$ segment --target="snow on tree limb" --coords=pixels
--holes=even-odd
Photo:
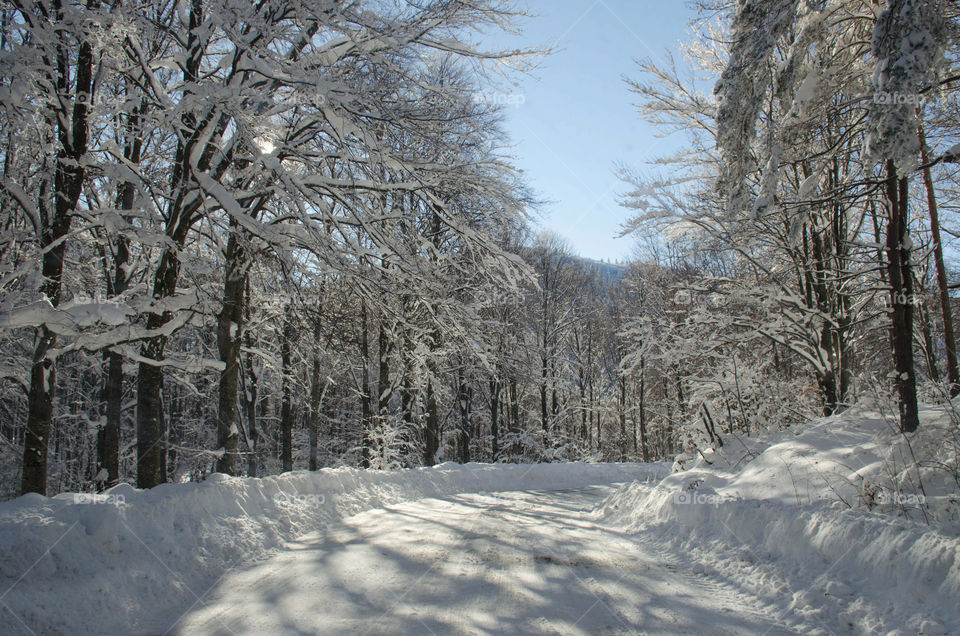
[[[872,81],[873,96],[869,112],[869,131],[865,141],[865,153],[876,161],[891,159],[902,174],[917,168],[920,146],[916,132],[918,127],[917,106],[923,91],[935,82],[944,63],[944,50],[947,44],[947,25],[941,0],[888,0],[887,8],[878,17],[872,40],[872,54],[877,59]]]

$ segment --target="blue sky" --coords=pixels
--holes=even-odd
[[[692,14],[683,0],[640,1],[636,0],[528,0],[525,5],[536,17],[525,21],[523,37],[495,41],[512,47],[554,47],[555,53],[543,59],[531,76],[516,76],[515,99],[506,109],[506,127],[513,141],[516,162],[540,197],[549,200],[539,223],[566,238],[580,255],[596,259],[625,260],[634,248],[632,238],[613,239],[629,212],[617,205],[617,195],[628,189],[615,176],[616,161],[637,167],[677,146],[679,140],[658,138],[654,129],[641,120],[634,105],[636,101],[622,77],[639,78],[634,59],[661,57],[666,49],[674,50],[687,33],[687,23]]]

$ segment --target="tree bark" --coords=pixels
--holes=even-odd
[[[639,406],[639,424],[642,460],[644,462],[649,462],[649,450],[647,438],[645,400],[645,359],[641,355],[640,366]]]
[[[361,319],[360,350],[362,367],[361,384],[361,467],[369,468],[371,464],[371,451],[372,401],[369,364],[368,317],[365,303],[361,300]]]
[[[543,353],[541,360],[541,376],[539,389],[540,401],[540,416],[542,429],[545,435],[548,433],[548,402],[547,398],[548,392],[548,370],[546,353]]]
[[[920,304],[917,309],[918,315],[920,322],[920,330],[923,343],[923,352],[929,377],[933,382],[938,383],[940,379],[936,358],[929,312],[923,304]],[[921,292],[921,297],[923,296],[920,284],[918,279],[917,289]]]
[[[887,171],[886,195],[888,200],[888,226],[886,247],[892,309],[891,314],[891,329],[896,376],[895,385],[897,392],[901,432],[913,432],[919,427],[918,408],[913,355],[913,306],[914,296],[912,267],[910,261],[911,251],[907,243],[908,187],[907,180],[899,178],[893,161],[887,160]]]
[[[463,368],[458,369],[458,405],[460,413],[460,421],[457,443],[458,457],[460,463],[469,463],[471,459],[470,450],[469,446],[471,441],[470,426],[470,422],[472,406],[472,388],[469,387],[464,376]]]
[[[520,415],[520,397],[518,383],[514,377],[511,377],[509,385],[510,409],[510,423],[512,431],[519,431],[521,428]]]
[[[499,453],[499,427],[500,398],[502,386],[498,379],[494,378],[489,381],[490,391],[490,413],[492,446],[492,453],[491,458],[494,463],[497,461],[497,457]]]
[[[137,383],[137,487],[142,488],[151,488],[166,481],[164,466],[166,449],[165,436],[165,426],[162,410],[163,368],[161,364],[167,339],[167,335],[156,335],[145,340],[140,353],[144,360],[140,362]],[[174,295],[179,274],[180,263],[175,253],[169,249],[164,251],[154,281],[153,298],[166,300]],[[160,313],[152,312],[148,315],[146,326],[151,330],[158,330],[173,318],[170,312],[164,311]]]
[[[281,347],[282,381],[281,391],[282,395],[281,412],[281,433],[282,443],[281,452],[282,472],[289,472],[293,470],[292,442],[293,422],[292,399],[292,383],[293,379],[292,362],[292,340],[294,336],[293,322],[289,306],[285,311]]]
[[[578,370],[578,385],[580,405],[580,430],[579,435],[582,440],[589,443],[589,437],[587,419],[588,407],[586,397],[586,382],[584,365],[580,364]]]
[[[426,419],[424,431],[423,459],[426,466],[433,466],[436,462],[436,455],[439,449],[439,440],[440,436],[439,425],[439,409],[434,390],[433,391],[432,380],[428,380],[426,392]]]
[[[56,46],[56,71],[51,70],[51,83],[55,84],[57,144],[54,174],[53,215],[50,219],[46,187],[41,186],[39,208],[41,226],[40,246],[43,252],[41,263],[42,282],[39,290],[54,308],[60,304],[66,240],[70,230],[74,211],[81,194],[86,172],[81,160],[87,151],[89,132],[88,111],[92,102],[93,48],[89,42],[83,40],[79,45],[73,91],[72,113],[67,113],[70,90],[69,55],[61,41]],[[21,492],[46,494],[47,480],[48,444],[52,431],[54,393],[56,381],[55,362],[49,355],[56,343],[56,335],[45,325],[38,327],[31,368],[27,419],[25,432]],[[87,9],[95,9],[99,3],[89,0]],[[54,18],[58,23],[64,18],[58,9]]]
[[[217,342],[220,358],[224,365],[219,384],[217,434],[218,448],[222,453],[217,462],[217,471],[229,475],[236,475],[239,444],[238,403],[240,354],[244,317],[244,301],[247,273],[246,257],[238,222],[231,217],[225,265],[226,269],[222,309],[218,315],[217,332]]]
[[[618,380],[619,392],[617,404],[618,406],[618,416],[620,428],[620,461],[624,461],[626,454],[626,430],[627,410],[626,381],[622,374]]]
[[[257,424],[257,409],[258,379],[253,362],[253,354],[248,353],[246,357],[245,398],[245,403],[247,414],[247,427],[249,434],[250,452],[247,463],[247,474],[251,477],[258,477],[259,430]],[[252,345],[249,330],[245,335],[248,345]],[[247,306],[249,312],[249,290],[247,296]]]
[[[103,482],[103,488],[109,488],[119,483],[119,464],[120,442],[122,411],[123,359],[120,354],[110,352],[106,354],[107,360],[107,371],[105,375],[103,391],[103,398],[105,405],[105,423],[98,433],[97,448],[98,475],[101,471],[106,471],[106,478]]]
[[[210,140],[221,137],[230,119],[214,110],[201,119],[189,111],[181,119],[183,134],[178,140],[170,178],[170,191],[166,220],[166,232],[172,245],[164,249],[153,282],[153,300],[159,304],[175,295],[180,271],[179,252],[185,243],[191,228],[198,220],[203,197],[198,195],[192,175],[198,171],[207,171],[214,160],[216,147]],[[137,386],[137,487],[150,488],[165,481],[166,446],[161,394],[163,383],[162,363],[168,335],[160,334],[145,339],[142,347]],[[205,44],[202,34],[204,4],[202,0],[190,0],[183,80],[186,85],[197,83]],[[148,313],[146,325],[149,330],[158,331],[173,318],[172,313],[161,308]],[[210,176],[219,180],[231,162],[220,156],[217,170]]]
[[[380,427],[386,426],[389,416],[389,404],[391,396],[390,371],[390,345],[386,330],[381,322],[378,326],[378,365],[377,388],[377,410],[376,421]],[[381,447],[380,451],[383,456],[389,449]],[[387,440],[382,437],[381,444],[386,444]]]
[[[944,262],[938,209],[927,150],[924,129],[922,125],[917,129],[921,148],[921,159],[923,166],[923,177],[925,186],[930,219],[931,237],[933,244],[933,252],[942,317],[947,367],[948,380],[950,384],[950,397],[956,397],[960,392],[960,372],[958,366],[955,336],[947,277]]]
[[[123,376],[123,355],[108,350],[105,354],[107,369],[104,379],[103,398],[105,405],[105,423],[98,435],[98,473],[106,470],[107,476],[103,483],[104,487],[109,488],[119,483],[119,459],[122,418]],[[115,242],[115,252],[113,256],[113,275],[107,277],[107,289],[109,297],[116,297],[126,291],[128,284],[126,267],[129,259],[129,248],[125,236],[118,236]],[[133,164],[139,164],[142,147],[142,140],[140,132],[139,115],[136,110],[133,115],[128,117],[126,131],[129,137],[124,149],[124,157]],[[136,191],[135,184],[125,181],[118,189],[117,203],[119,210],[129,211],[133,208]],[[103,255],[106,259],[106,248]]]
[[[311,472],[319,469],[318,454],[318,434],[320,422],[320,411],[324,390],[320,387],[321,377],[321,363],[319,351],[320,328],[318,323],[314,331],[314,347],[311,377],[311,389],[309,415],[309,462],[308,467]]]

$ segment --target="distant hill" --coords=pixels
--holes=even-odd
[[[621,263],[605,262],[603,261],[574,255],[573,260],[581,265],[585,269],[590,268],[596,271],[610,283],[616,282],[623,277],[627,269],[627,263]]]

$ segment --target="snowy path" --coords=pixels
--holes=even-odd
[[[323,534],[304,538],[263,563],[227,574],[207,598],[175,626],[184,635],[217,634],[438,634],[788,634],[754,598],[726,582],[681,571],[638,540],[597,524],[588,513],[611,487],[592,487],[574,490],[464,495],[399,504],[349,517]]]

